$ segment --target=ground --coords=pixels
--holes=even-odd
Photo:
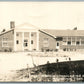
[[[59,59],[59,62],[64,61],[69,61],[69,56],[71,59],[72,60],[84,60],[84,56],[83,52],[82,54],[78,52],[66,52],[60,51],[62,52],[46,52],[48,53],[44,52],[1,52],[0,55],[0,81],[10,81],[14,80],[11,78],[14,77],[16,74],[16,70],[18,70],[23,69],[28,67],[29,68],[34,67],[33,63],[34,64],[37,65],[35,66],[46,64],[48,60],[51,64],[52,63],[56,62],[56,59]]]

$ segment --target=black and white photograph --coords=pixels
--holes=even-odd
[[[0,1],[0,82],[84,82],[84,2],[68,1],[63,2],[61,1],[16,1],[7,1]]]

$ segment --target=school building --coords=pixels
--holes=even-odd
[[[56,50],[71,51],[83,51],[84,49],[84,30],[63,30],[47,29],[40,29],[37,27],[31,24],[25,23],[18,26],[17,25],[16,27],[14,22],[10,22],[10,29],[6,31],[1,32],[0,35],[0,49],[1,53],[3,51],[41,51],[48,50],[46,51],[51,50],[49,51],[54,50],[54,51]]]

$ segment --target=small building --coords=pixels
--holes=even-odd
[[[57,30],[53,29],[55,30],[51,29],[40,29],[37,27],[31,24],[25,23],[18,26],[17,25],[16,27],[14,22],[11,22],[10,25],[11,28],[7,31],[3,31],[0,35],[0,51],[31,51],[35,50],[37,51],[52,50],[56,50],[71,51],[83,51],[84,49],[84,30]]]

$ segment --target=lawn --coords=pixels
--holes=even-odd
[[[59,62],[68,61],[69,61],[69,56],[71,59],[71,61],[80,60],[84,60],[84,54],[82,54],[75,52],[46,52],[48,53],[42,52],[1,52],[0,55],[0,79],[3,78],[5,77],[3,76],[10,76],[11,74],[13,75],[14,74],[13,71],[14,71],[26,68],[28,67],[29,68],[34,67],[34,65],[38,66],[39,65],[43,65],[47,63],[47,62],[52,63],[56,63],[57,58],[59,61]],[[11,72],[12,70],[12,73]]]

